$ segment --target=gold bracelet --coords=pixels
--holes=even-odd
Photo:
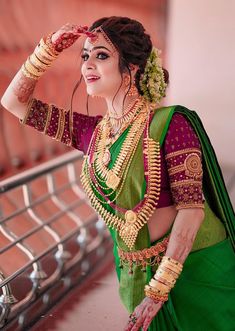
[[[29,72],[28,71],[25,67],[25,64],[23,64],[21,68],[21,71],[24,76],[28,78],[30,78],[34,80],[38,80],[39,78],[39,77],[34,75]]]
[[[55,59],[55,57],[49,55],[42,46],[37,46],[34,52],[38,57],[43,57],[44,61],[45,62],[49,64],[53,62]]]
[[[40,60],[38,58],[35,53],[34,53],[30,55],[30,59],[31,63],[45,71],[46,70],[51,66],[51,63],[46,64]]]
[[[160,270],[157,270],[154,276],[154,279],[158,280],[160,278],[164,279],[170,283],[174,282],[176,278],[179,275],[177,274],[173,275],[173,273],[170,273],[162,268],[158,269]]]
[[[163,297],[168,295],[171,289],[174,287],[175,283],[181,272],[183,267],[182,264],[175,260],[169,257],[165,256],[164,256],[154,276],[151,280],[149,284],[145,286],[145,290],[146,296],[152,296],[152,297],[157,295],[163,296]]]
[[[51,46],[47,44],[44,40],[44,39],[43,37],[40,41],[40,47],[44,47],[42,48],[45,49],[49,54],[51,56],[55,58],[57,58],[59,54],[59,52],[55,51],[54,47],[49,47]]]
[[[154,278],[156,277],[152,278],[149,284],[149,285],[153,287],[157,287],[158,286],[158,282],[165,284],[167,287],[171,287],[172,288],[175,284],[176,280],[171,281],[171,282],[166,279],[167,278],[160,278],[162,277]]]
[[[33,63],[31,59],[31,55],[30,55],[27,60],[26,63],[27,61],[27,65],[29,65],[31,69],[32,68],[34,70],[35,70],[40,74],[45,72],[45,69],[41,67],[38,67],[34,64],[36,63]]]
[[[30,63],[28,59],[27,59],[24,65],[26,70],[30,73],[39,78],[44,72],[45,71],[40,71],[35,69],[31,63]]]
[[[148,297],[154,300],[154,301],[158,301],[165,302],[168,300],[168,295],[159,295],[151,291],[147,290],[145,290],[145,294],[147,298]]]
[[[157,286],[146,285],[146,288],[158,294],[162,294],[163,295],[170,292],[171,288],[171,287],[164,284],[161,284],[159,281]]]
[[[52,42],[48,42],[51,37],[51,33],[47,38],[47,39],[46,43],[43,38],[42,38],[32,54],[27,58],[26,62],[22,65],[21,69],[22,73],[25,77],[37,80],[42,76],[48,67],[50,67],[51,63],[57,58],[60,52],[56,51],[54,46],[53,46]]]
[[[182,271],[183,265],[181,263],[176,260],[174,260],[174,259],[170,257],[165,256],[162,258],[162,262],[164,263],[168,263],[177,267],[181,269]]]
[[[169,269],[178,274],[180,274],[182,270],[183,265],[178,262],[179,261],[174,260],[171,258],[165,256],[162,258],[161,265],[163,267],[165,267]]]

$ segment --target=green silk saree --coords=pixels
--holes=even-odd
[[[149,331],[174,331],[235,331],[235,256],[234,252],[235,246],[235,218],[233,210],[213,148],[199,118],[196,113],[181,106],[174,106],[157,109],[150,126],[150,137],[162,145],[173,114],[179,112],[187,117],[198,136],[201,144],[203,159],[203,190],[205,197],[205,219],[197,235],[192,251],[185,261],[183,271],[175,286],[170,293],[169,298],[152,322]],[[131,313],[144,297],[144,287],[151,279],[155,271],[149,265],[144,273],[140,267],[133,266],[133,274],[129,276],[129,271],[127,265],[120,269],[117,248],[128,251],[127,247],[116,230],[110,229],[114,244],[114,254],[117,274],[120,284],[119,291],[121,299],[127,309]],[[140,141],[128,172],[123,190],[116,200],[116,204],[127,209],[131,209],[144,197],[146,186],[144,178],[144,172],[142,142]],[[151,246],[147,224],[139,232],[135,245],[134,250],[139,250]],[[112,156],[112,162],[108,165],[111,168],[119,152],[127,132],[126,130],[110,149]],[[113,214],[117,213],[109,206],[105,207]]]

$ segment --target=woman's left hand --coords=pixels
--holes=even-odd
[[[143,331],[147,331],[148,328],[151,323],[151,322],[161,308],[163,304],[162,302],[156,302],[147,296],[135,309],[133,313],[131,314],[127,325],[124,331],[138,331],[142,326],[143,330]]]

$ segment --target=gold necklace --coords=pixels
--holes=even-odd
[[[105,140],[107,132],[105,129],[101,130],[100,137],[98,133],[97,141],[98,143],[96,147],[96,157],[94,161],[97,173],[110,189],[111,188],[115,190],[118,186],[132,153],[138,144],[139,140],[143,133],[144,128],[146,123],[147,115],[148,115],[145,108],[140,111],[140,112],[131,126],[117,158],[114,163],[112,169],[109,169],[104,162],[104,156],[106,151],[106,147]]]
[[[135,100],[134,104],[130,104],[129,107],[127,107],[126,111],[119,117],[113,117],[108,114],[107,113],[106,119],[107,117],[111,129],[110,133],[112,133],[112,137],[114,137],[121,134],[120,132],[123,132],[123,127],[125,127],[132,122],[133,119],[136,114],[138,108],[139,109],[142,105],[143,107],[143,98],[139,97]],[[116,131],[113,129],[116,125],[117,127]]]
[[[159,199],[161,183],[161,171],[160,148],[160,144],[149,137],[148,126],[149,128],[149,122],[148,119],[146,123],[147,129],[145,131],[143,141],[144,145],[144,149],[143,151],[147,166],[144,173],[147,183],[145,196],[140,207],[136,206],[131,210],[122,211],[120,215],[116,214],[116,207],[119,211],[119,206],[114,207],[112,212],[109,211],[103,206],[104,202],[99,199],[94,192],[91,182],[92,180],[89,173],[89,165],[88,156],[86,156],[83,165],[81,176],[81,180],[83,187],[91,202],[91,204],[103,219],[106,225],[117,230],[123,240],[130,249],[132,249],[135,243],[139,231],[147,222],[156,208]],[[125,170],[124,179],[127,176],[129,168]],[[135,154],[134,152],[131,157],[131,161]],[[124,181],[123,181],[121,186],[123,187]]]
[[[107,166],[111,160],[111,155],[109,149],[111,146],[119,137],[131,124],[135,119],[138,114],[138,110],[140,110],[143,105],[143,99],[139,98],[138,97],[137,101],[129,113],[128,117],[126,117],[126,124],[124,121],[117,133],[116,131],[115,135],[111,134],[112,126],[110,122],[110,118],[109,115],[105,116],[106,121],[104,130],[106,130],[106,126],[107,126],[109,131],[108,135],[106,135],[104,139],[105,139],[106,148],[104,152],[103,158],[103,162],[105,166]]]

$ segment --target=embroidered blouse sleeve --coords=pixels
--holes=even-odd
[[[202,187],[202,178],[203,174],[202,167],[202,156],[200,142],[196,134],[191,125],[183,115],[177,113],[173,115],[165,140],[164,150],[168,173],[170,180],[170,185],[174,203],[175,203],[177,209],[190,208],[204,208],[204,201]]]
[[[71,146],[86,153],[88,148],[89,143],[93,132],[95,128],[98,123],[102,118],[102,116],[89,116],[75,112],[73,114],[73,137],[71,137],[69,126],[69,112],[52,104],[48,104],[41,101],[37,99],[33,98],[30,103],[25,118],[20,123],[26,124],[45,134],[58,141],[60,141],[69,146]]]

